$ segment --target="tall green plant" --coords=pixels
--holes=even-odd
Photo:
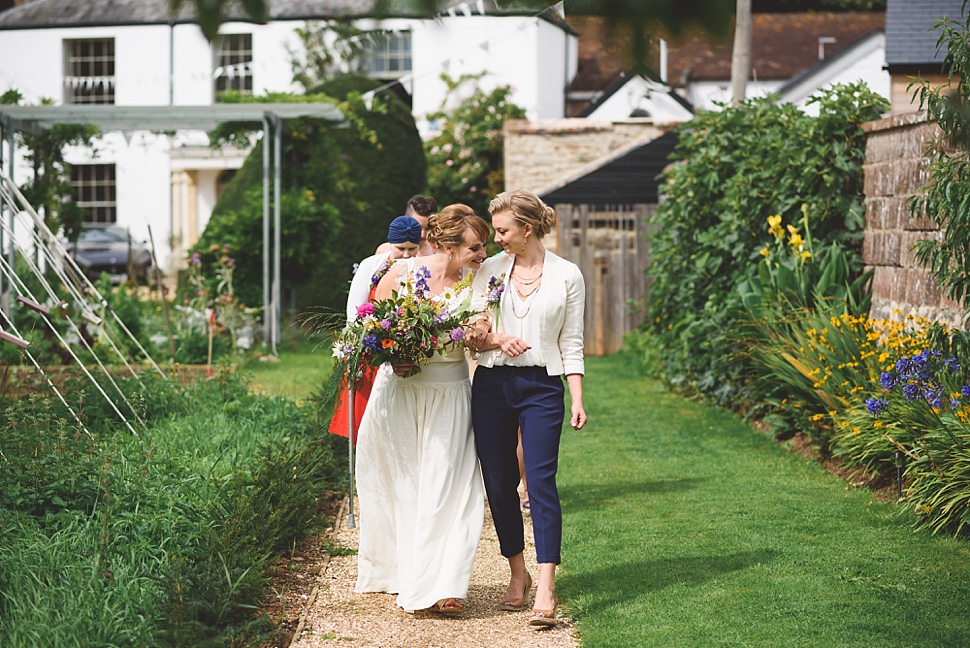
[[[927,110],[929,118],[936,121],[942,133],[928,152],[930,156],[930,182],[924,192],[911,199],[910,208],[915,217],[924,214],[940,228],[940,237],[919,239],[915,246],[916,260],[933,273],[947,297],[962,302],[970,292],[970,164],[970,80],[970,14],[960,23],[944,17],[934,26],[941,31],[936,50],[946,52],[943,65],[948,75],[948,85],[934,88],[924,81],[914,82],[920,107]],[[966,15],[966,0],[962,8]]]
[[[665,174],[667,199],[655,213],[651,236],[651,265],[647,272],[654,277],[647,325],[663,355],[658,371],[670,384],[711,395],[722,403],[739,392],[746,364],[731,336],[743,307],[737,285],[752,275],[762,256],[758,253],[773,239],[763,226],[768,216],[779,215],[789,223],[801,218],[804,205],[817,246],[840,242],[844,247],[850,273],[856,274],[862,269],[858,248],[864,224],[862,169],[864,138],[860,125],[878,116],[887,103],[861,83],[832,87],[810,99],[819,109],[819,117],[808,116],[789,104],[778,105],[770,98],[750,100],[738,107],[703,113],[679,129],[680,140],[672,169]]]

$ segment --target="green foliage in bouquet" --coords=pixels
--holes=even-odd
[[[391,298],[367,302],[358,307],[356,320],[347,326],[334,344],[333,355],[345,365],[344,375],[356,376],[360,367],[365,363],[375,367],[385,363],[413,363],[412,375],[420,371],[436,353],[443,355],[464,348],[465,326],[473,314],[470,309],[471,298],[470,277],[444,292],[440,297],[432,295],[427,284],[430,273],[426,267],[422,267],[405,279],[400,291],[393,291]],[[463,291],[467,294],[459,301]]]

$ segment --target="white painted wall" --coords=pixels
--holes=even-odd
[[[714,103],[716,102],[730,104],[731,100],[730,81],[693,81],[688,84],[688,101],[698,110],[718,110],[722,109]],[[785,80],[769,80],[755,82],[750,80],[746,88],[746,98],[763,97],[775,91],[783,84]]]
[[[639,75],[631,78],[618,90],[587,116],[589,120],[620,121],[629,119],[633,111],[639,108],[649,112],[651,121],[656,124],[688,121],[694,116],[690,111],[668,94],[669,89],[662,85],[647,80]]]
[[[865,81],[871,90],[885,97],[888,101],[891,95],[891,77],[885,67],[885,34],[880,32],[871,35],[864,41],[858,44],[844,56],[833,58],[830,65],[822,66],[814,73],[804,76],[800,83],[793,84],[781,97],[782,101],[793,103],[808,114],[818,116],[818,104],[807,105],[807,100],[820,89],[835,85]]]

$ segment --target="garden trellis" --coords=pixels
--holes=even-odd
[[[86,340],[72,317],[73,312],[87,323],[98,327],[101,335],[131,374],[137,379],[137,374],[97,311],[103,309],[135,344],[149,364],[164,377],[164,374],[90,281],[8,176],[4,174],[0,178],[0,205],[11,214],[9,221],[0,220],[0,231],[9,243],[11,254],[6,258],[0,253],[0,274],[16,294],[18,303],[37,312],[94,387],[106,400],[122,422],[134,434],[138,434],[116,402],[88,369],[51,321],[51,308],[56,309],[80,343],[94,358],[104,378],[135,421],[141,420],[127,396],[119,386],[102,360]],[[13,306],[10,302],[7,312],[0,311],[0,322],[9,332],[4,340],[17,344],[81,427],[87,431],[77,414],[67,403],[49,375],[30,351],[29,345],[17,329]],[[29,272],[41,285],[44,295],[35,295],[17,272],[15,252],[19,254]],[[70,302],[61,299],[48,280],[41,266],[46,266],[68,293]],[[16,231],[27,232],[18,240]]]

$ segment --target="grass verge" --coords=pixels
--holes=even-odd
[[[586,403],[592,423],[582,432],[564,432],[558,481],[564,508],[564,564],[559,588],[576,616],[583,648],[634,646],[695,647],[700,646],[945,647],[970,645],[970,548],[965,541],[911,532],[912,519],[894,506],[874,502],[869,491],[857,490],[784,449],[728,413],[665,392],[659,383],[640,377],[630,356],[621,355],[587,360]]]

